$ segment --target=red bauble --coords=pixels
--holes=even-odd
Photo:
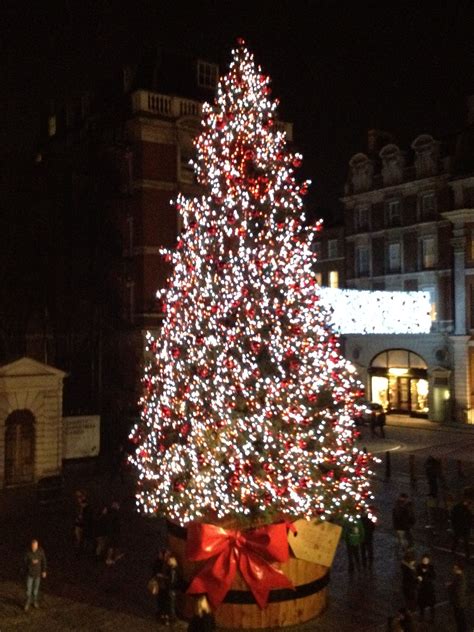
[[[249,161],[254,159],[255,155],[255,154],[254,150],[250,149],[249,149],[245,151],[244,156],[245,160]]]
[[[300,188],[300,195],[305,196],[307,194],[308,190],[308,186],[305,182]]]
[[[191,429],[191,426],[189,422],[186,422],[180,429],[180,434],[183,436],[187,436],[189,433]]]
[[[204,337],[202,336],[197,336],[195,340],[196,344],[201,345],[204,343]]]
[[[180,357],[181,353],[181,351],[179,347],[173,347],[171,351],[172,357],[176,359]]]
[[[237,44],[240,46],[244,46],[245,44],[245,40],[243,38],[239,37],[238,39],[237,37]]]
[[[228,224],[233,225],[235,224],[236,220],[236,218],[233,213],[229,213],[228,212],[227,217]]]
[[[260,352],[262,344],[258,341],[251,341],[250,345],[251,349],[254,354],[258,354]]]
[[[295,360],[291,360],[289,366],[291,371],[296,371],[298,370],[300,366],[300,362],[298,360],[294,359]]]
[[[218,232],[217,227],[216,225],[211,225],[208,230],[208,233],[213,236],[215,236],[217,233]]]
[[[219,131],[220,130],[224,129],[225,125],[226,124],[224,119],[222,118],[218,118],[216,122],[216,127]]]
[[[302,161],[299,157],[295,157],[293,160],[293,163],[292,163],[295,168],[299,168],[301,166],[302,162]]]
[[[171,417],[171,409],[167,406],[162,406],[161,408],[161,412],[163,416],[168,418]]]
[[[272,90],[270,86],[268,86],[268,85],[264,87],[263,92],[266,96],[267,95],[271,94]]]

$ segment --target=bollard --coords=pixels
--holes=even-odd
[[[389,451],[386,451],[385,456],[385,480],[389,480],[391,476],[391,455]]]
[[[417,483],[415,467],[415,455],[411,454],[409,456],[409,468],[410,486],[414,489],[416,489]]]

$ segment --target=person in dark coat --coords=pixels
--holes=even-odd
[[[415,523],[415,518],[413,506],[407,494],[401,493],[398,498],[392,511],[392,515],[393,527],[396,533],[400,555],[404,554],[408,548],[412,548],[413,542],[411,531]]]
[[[159,588],[163,595],[163,621],[165,625],[172,625],[176,620],[176,600],[179,580],[178,571],[178,565],[176,557],[171,554],[167,558],[164,568],[165,579],[163,588]]]
[[[415,559],[411,553],[406,553],[401,564],[402,582],[402,592],[405,602],[406,608],[409,612],[413,612],[416,610],[418,591],[418,586],[419,582],[416,570]]]
[[[436,601],[435,592],[435,587],[434,583],[436,576],[434,567],[431,563],[429,555],[426,552],[421,559],[421,561],[417,566],[416,571],[419,582],[418,591],[418,604],[421,620],[423,620],[426,607],[430,609],[430,621],[434,622],[435,609],[434,609]]]
[[[456,632],[466,632],[468,630],[465,613],[465,609],[467,604],[466,587],[466,583],[463,566],[461,562],[456,562],[453,566],[453,579],[447,584],[449,599],[453,610],[456,626]]]
[[[467,500],[463,500],[455,505],[452,509],[450,517],[453,534],[452,553],[455,554],[460,539],[463,543],[467,562],[470,557],[470,548],[469,543],[472,524],[472,514]]]
[[[95,523],[95,529],[96,547],[95,551],[96,557],[99,561],[102,558],[107,549],[108,525],[109,518],[108,513],[108,506],[103,506],[101,511],[98,516]]]
[[[372,568],[373,564],[373,537],[376,524],[375,521],[375,516],[368,517],[370,515],[366,512],[361,515],[361,521],[364,532],[364,537],[360,547],[362,562],[362,566]],[[370,507],[371,514],[374,514],[374,508]]]
[[[434,498],[438,498],[438,484],[441,477],[441,465],[440,461],[431,455],[429,455],[425,462],[424,467],[426,476],[429,488],[429,495]]]
[[[28,611],[32,603],[35,608],[39,608],[38,598],[41,579],[46,577],[47,571],[47,563],[45,554],[43,548],[39,546],[38,539],[32,539],[30,546],[26,552],[24,558],[24,566],[26,574],[26,602],[24,608],[25,612]]]
[[[205,595],[201,595],[198,600],[196,607],[196,612],[188,626],[188,632],[213,632],[216,628],[215,618],[211,611],[209,604]]]
[[[163,619],[166,613],[165,611],[167,606],[167,599],[166,586],[168,574],[167,569],[167,563],[171,553],[168,549],[162,548],[159,552],[153,564],[152,573],[152,577],[156,579],[158,583],[159,589],[156,595],[156,616],[159,621]]]
[[[120,503],[116,500],[114,500],[107,512],[108,517],[107,524],[107,545],[108,543],[106,565],[112,565],[122,557],[123,557],[123,553],[119,553],[121,526]]]

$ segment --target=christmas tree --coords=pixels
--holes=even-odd
[[[309,183],[298,184],[294,174],[303,157],[288,150],[285,133],[277,129],[275,100],[271,100],[270,79],[261,72],[243,41],[239,41],[227,74],[219,82],[214,104],[203,104],[202,132],[195,142],[197,156],[193,166],[204,195],[188,199],[180,195],[176,203],[184,225],[175,250],[164,254],[173,267],[166,289],[162,291],[164,321],[158,338],[146,338],[151,360],[145,370],[141,419],[130,435],[137,448],[131,459],[138,471],[137,503],[144,512],[164,514],[183,525],[191,521],[214,520],[230,517],[247,521],[270,522],[281,517],[317,517],[342,521],[365,510],[371,497],[368,479],[368,457],[355,446],[354,413],[360,389],[353,366],[341,356],[338,337],[332,332],[330,314],[320,301],[312,266],[315,258],[310,244],[321,225],[306,227],[302,199]]]

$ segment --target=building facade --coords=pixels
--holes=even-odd
[[[349,173],[342,202],[344,206],[344,225],[321,233],[320,244],[321,260],[316,266],[323,285],[330,285],[326,275],[328,245],[337,230],[344,232],[343,251],[345,287],[362,290],[425,291],[430,295],[432,328],[430,334],[344,335],[345,354],[354,363],[365,385],[368,398],[382,404],[390,411],[442,421],[474,422],[474,211],[473,116],[471,107],[467,128],[454,138],[441,142],[426,134],[419,135],[405,151],[399,148],[390,136],[371,129],[367,153],[358,153],[349,160]]]

